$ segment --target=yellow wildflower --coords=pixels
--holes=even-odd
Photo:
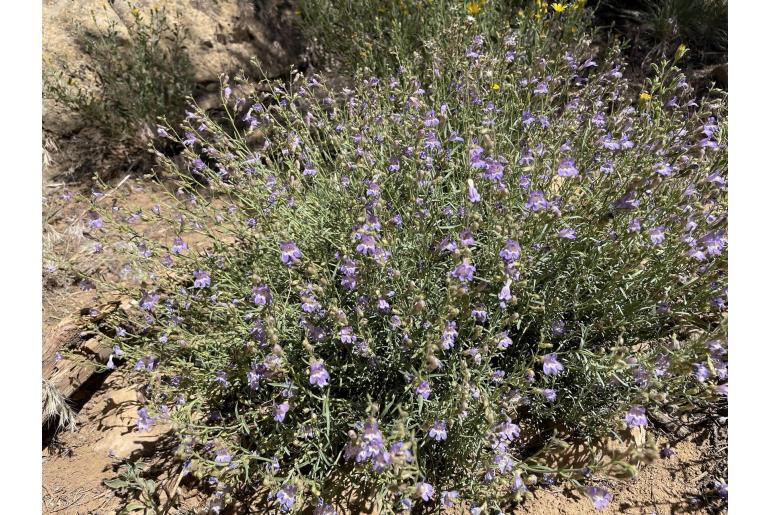
[[[644,91],[639,94],[639,98],[640,102],[647,102],[651,100],[652,98],[651,94],[649,94],[649,93]]]
[[[480,2],[470,2],[466,7],[466,12],[470,15],[474,15],[479,13],[482,9],[482,3]]]
[[[551,6],[555,12],[560,13],[564,12],[565,11],[567,7],[565,4],[559,3],[552,3]]]
[[[683,57],[687,50],[686,46],[684,44],[680,44],[677,49],[674,58],[674,62],[678,61]]]
[[[501,87],[500,84],[497,83],[493,83],[491,86],[492,90],[495,91],[499,91]]]

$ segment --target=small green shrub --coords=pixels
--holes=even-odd
[[[689,48],[691,57],[699,63],[708,63],[726,61],[728,45],[727,29],[728,17],[728,0],[659,0],[617,1],[611,0],[599,3],[597,14],[601,17],[621,21],[627,36],[635,47],[630,51],[637,52],[643,50],[642,63],[647,64],[673,54],[678,45],[683,44]]]
[[[58,74],[44,76],[44,94],[79,115],[87,126],[96,128],[111,140],[132,140],[144,125],[154,126],[160,116],[175,124],[182,119],[187,96],[192,92],[193,82],[190,63],[185,47],[187,36],[185,28],[171,21],[164,9],[152,9],[146,18],[138,8],[132,8],[131,13],[133,20],[128,26],[128,39],[123,38],[115,22],[100,27],[94,16],[95,31],[81,26],[77,27],[78,40],[84,53],[91,62],[96,84],[87,84],[75,78],[75,72],[64,63]]]
[[[211,508],[222,509],[234,489],[263,492],[270,510],[332,512],[350,498],[370,500],[383,513],[441,510],[456,505],[474,513],[495,513],[524,498],[535,483],[558,480],[586,485],[586,470],[572,464],[553,469],[540,458],[567,439],[586,442],[645,426],[656,409],[685,411],[717,402],[727,391],[726,309],[727,119],[722,100],[696,105],[685,79],[671,63],[660,64],[640,95],[626,80],[617,50],[596,56],[583,32],[585,14],[578,8],[546,12],[540,7],[524,11],[513,30],[499,38],[474,35],[479,26],[461,19],[443,27],[424,45],[437,50],[380,77],[357,74],[353,87],[335,91],[323,78],[298,76],[288,84],[263,83],[250,98],[241,98],[238,85],[224,84],[223,99],[232,124],[222,125],[195,107],[180,128],[164,127],[160,135],[184,145],[183,166],[164,159],[168,174],[177,180],[167,203],[137,214],[123,206],[95,207],[87,219],[104,244],[125,252],[134,286],[92,281],[136,301],[135,309],[114,315],[99,331],[116,346],[108,366],[129,362],[149,402],[139,410],[139,431],[163,418],[172,420],[180,440],[179,455],[188,471],[215,486]],[[585,491],[598,509],[612,499],[599,485],[588,484]],[[167,240],[148,240],[142,223],[166,227]],[[597,463],[589,471],[599,477],[629,465]]]

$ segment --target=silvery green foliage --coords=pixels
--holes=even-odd
[[[527,19],[500,41],[471,34],[472,26],[447,27],[442,48],[429,62],[382,77],[359,76],[349,88],[333,89],[323,78],[298,76],[288,85],[265,83],[254,96],[240,98],[241,84],[223,85],[224,123],[192,107],[182,128],[164,127],[158,133],[183,145],[185,166],[167,162],[167,171],[180,185],[167,204],[140,215],[146,222],[167,224],[168,241],[146,241],[120,208],[92,213],[97,231],[113,227],[132,242],[131,266],[148,279],[142,288],[121,290],[138,301],[136,310],[114,319],[104,331],[145,386],[149,403],[140,410],[139,429],[149,429],[159,418],[171,418],[182,443],[179,452],[189,470],[217,485],[213,504],[226,504],[230,487],[267,485],[272,508],[289,511],[312,505],[325,514],[349,494],[372,500],[386,512],[454,505],[494,511],[523,498],[536,481],[583,481],[581,470],[548,468],[538,456],[560,444],[555,431],[579,441],[649,424],[648,414],[661,407],[688,409],[726,394],[726,111],[720,100],[693,102],[688,85],[671,63],[662,63],[641,97],[625,80],[617,53],[593,55],[588,40],[560,29],[575,21],[565,16],[546,25]],[[599,508],[610,501],[607,493],[594,485],[586,492]]]

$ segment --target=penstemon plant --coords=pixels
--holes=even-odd
[[[623,78],[623,64],[616,49],[597,54],[579,27],[579,10],[537,17],[527,14],[502,38],[474,35],[474,24],[463,19],[439,32],[426,58],[379,77],[359,73],[348,87],[336,89],[325,78],[296,75],[290,84],[222,82],[223,118],[215,120],[193,105],[181,127],[159,127],[158,134],[184,146],[183,161],[163,158],[170,187],[167,202],[137,216],[122,206],[94,207],[88,222],[107,244],[126,251],[136,285],[96,283],[135,300],[133,307],[112,315],[99,329],[115,348],[109,366],[124,362],[133,367],[148,401],[139,411],[139,431],[170,418],[180,440],[179,456],[188,471],[216,485],[211,508],[221,509],[240,488],[262,493],[271,510],[335,513],[347,498],[367,499],[383,513],[453,509],[493,514],[526,497],[534,484],[558,479],[581,485],[597,509],[610,504],[611,494],[588,481],[582,466],[551,467],[541,457],[568,439],[589,441],[649,425],[648,416],[658,409],[689,410],[726,397],[727,109],[717,92],[699,105],[673,62],[662,62],[640,92]],[[141,224],[166,226],[167,242],[145,238]],[[619,464],[596,462],[590,472],[600,476]]]

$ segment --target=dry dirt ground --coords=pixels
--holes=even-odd
[[[158,480],[161,501],[174,494],[180,505],[169,513],[205,513],[206,496],[188,480],[178,483],[180,466],[173,458],[174,444],[167,425],[157,424],[150,433],[136,433],[138,393],[121,370],[95,379],[84,396],[78,399],[78,427],[73,431],[60,432],[54,439],[44,433],[42,453],[43,468],[42,511],[47,514],[116,514],[126,502],[102,482],[116,477],[118,468],[128,460],[142,460],[151,465],[147,475]],[[241,0],[200,0],[150,1],[138,0],[133,3],[143,9],[162,6],[179,11],[181,21],[189,27],[193,44],[189,49],[198,85],[218,84],[218,73],[244,68],[252,56],[259,58],[269,75],[279,76],[300,58],[294,36],[280,33],[290,12],[288,6],[279,1],[252,2]],[[44,105],[43,235],[44,265],[63,260],[105,273],[114,280],[121,280],[121,261],[108,249],[97,255],[93,253],[94,243],[83,220],[88,204],[76,195],[89,194],[89,184],[74,182],[76,168],[83,166],[83,141],[89,137],[77,118],[46,101]],[[672,444],[674,454],[642,468],[637,478],[606,484],[615,497],[605,513],[663,514],[684,513],[713,513],[721,508],[703,504],[704,485],[721,472],[713,461],[724,438],[715,438],[713,424]],[[44,0],[44,66],[53,68],[63,60],[87,70],[89,65],[72,36],[73,22],[92,23],[92,11],[98,21],[123,22],[127,17],[129,3],[121,0]],[[82,289],[82,285],[60,270],[43,271],[43,331],[48,331],[64,317],[100,302],[99,290]],[[590,501],[581,493],[553,487],[534,490],[534,497],[515,512],[534,515],[595,513]],[[165,195],[159,184],[137,181],[135,176],[125,180],[113,194],[146,210]],[[100,156],[84,162],[96,172]],[[658,434],[658,446],[664,446],[667,440],[664,434]]]

